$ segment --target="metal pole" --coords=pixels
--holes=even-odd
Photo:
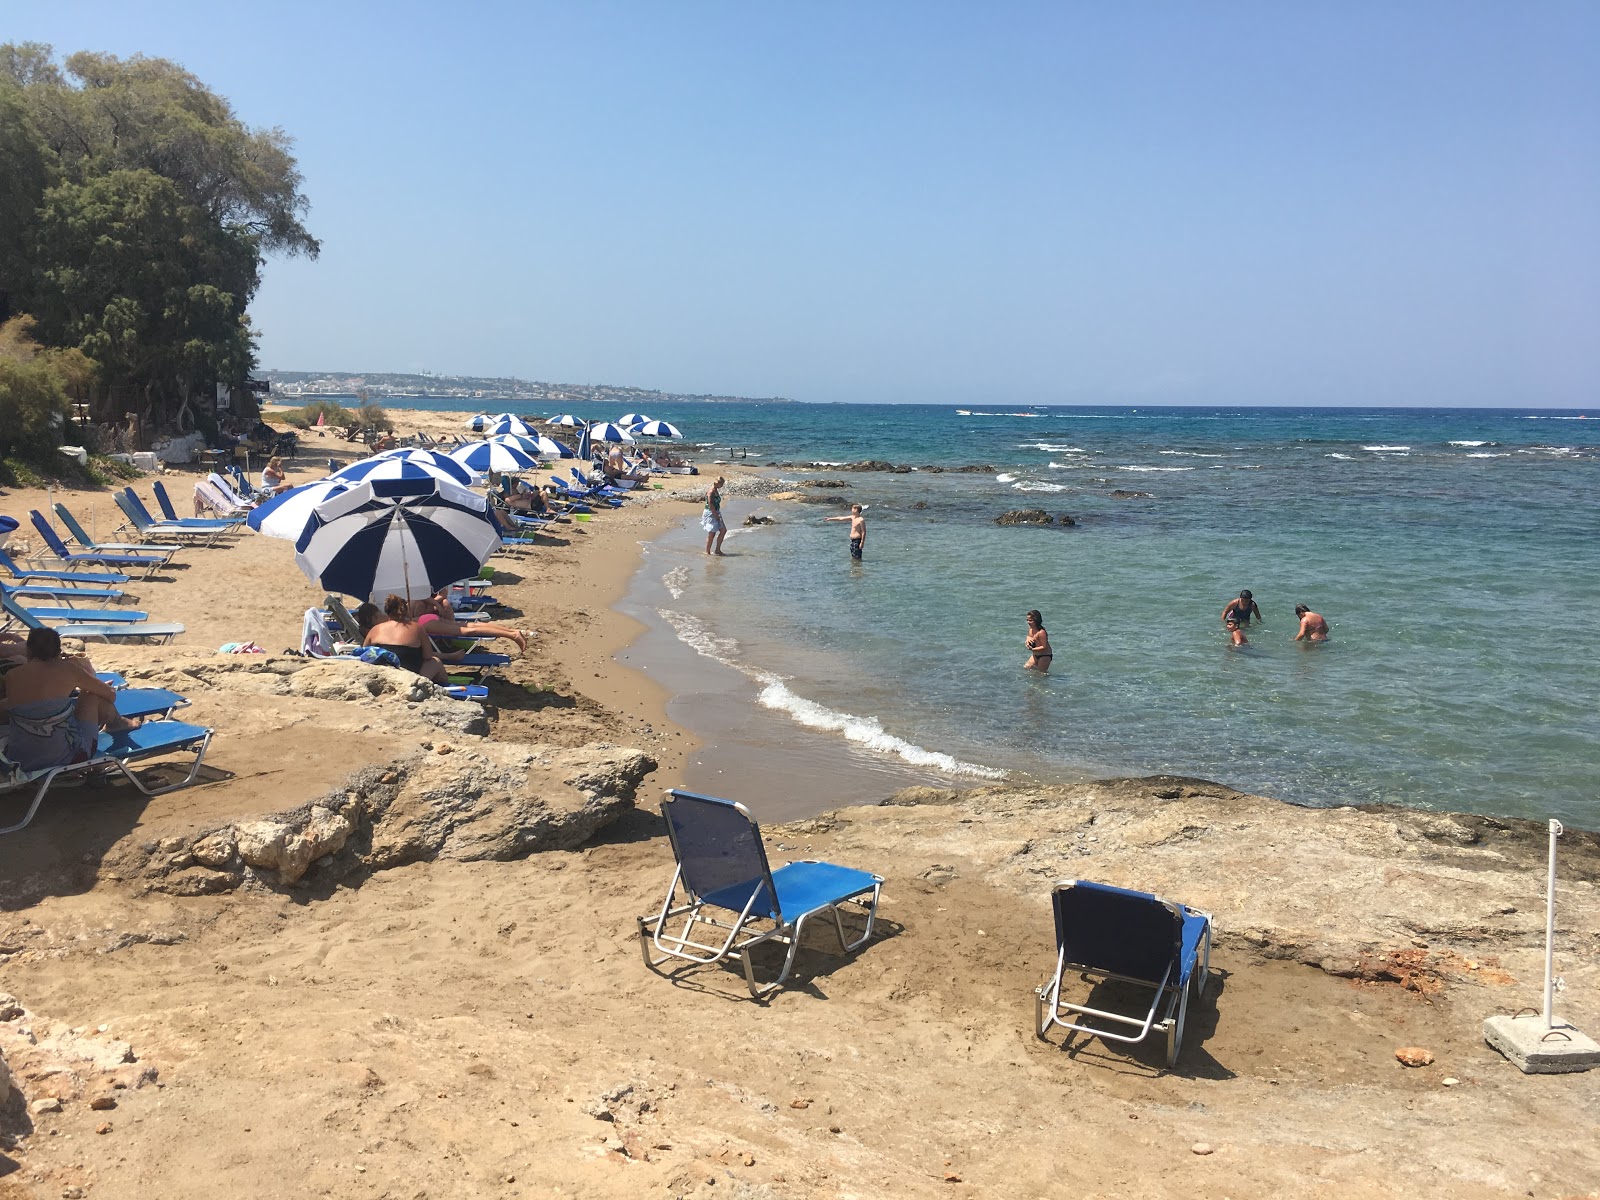
[[[1547,1031],[1553,1029],[1553,1000],[1554,986],[1553,963],[1553,948],[1555,901],[1556,853],[1557,840],[1565,830],[1559,821],[1552,818],[1549,822],[1549,835],[1545,975],[1543,1003],[1543,1020]]]

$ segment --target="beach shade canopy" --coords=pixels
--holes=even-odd
[[[587,432],[589,440],[593,442],[630,443],[635,440],[631,433],[617,424],[611,423],[600,423],[590,427]]]
[[[561,426],[571,428],[581,428],[585,426],[586,422],[572,414],[563,414],[545,420],[545,424],[551,426]]]
[[[330,496],[346,491],[352,484],[348,481],[330,478],[303,485],[279,494],[251,511],[247,519],[249,527],[267,536],[296,541],[309,523],[315,506]]]
[[[647,421],[635,426],[631,427],[630,431],[636,436],[644,436],[673,439],[683,437],[682,433],[674,426],[664,421]]]
[[[493,419],[487,414],[480,413],[473,416],[468,420],[467,425],[469,431],[476,432],[482,432]]]
[[[508,435],[498,440],[516,447],[529,455],[558,458],[575,456],[575,452],[564,444],[539,434],[524,436]]]
[[[350,464],[331,474],[329,478],[342,480],[348,483],[373,479],[440,479],[460,485],[469,484],[472,480],[471,472],[447,456],[441,455],[434,459],[394,456],[369,457]]]
[[[390,594],[418,600],[462,579],[473,577],[501,544],[500,533],[488,515],[485,498],[451,482],[430,477],[425,479],[368,479],[324,500],[314,508],[311,520],[296,543],[296,561],[306,576],[328,591],[369,598],[380,604]]]
[[[370,457],[379,458],[399,458],[431,464],[440,467],[450,478],[455,478],[454,467],[458,465],[449,453],[425,447],[403,447],[380,452]]]
[[[510,413],[502,413],[492,418],[483,432],[491,436],[512,434],[519,435],[526,435],[533,432],[533,428],[520,418]]]
[[[631,431],[636,426],[646,423],[651,419],[642,414],[629,413],[619,417],[615,423],[622,427]]]
[[[471,443],[456,450],[449,457],[478,476],[492,472],[512,474],[533,469],[538,465],[535,457],[506,439],[495,439]]]

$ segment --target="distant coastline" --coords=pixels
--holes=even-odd
[[[525,380],[514,377],[488,377],[395,373],[369,373],[268,370],[259,373],[270,383],[273,402],[286,403],[317,399],[368,400],[386,403],[406,402],[410,408],[427,401],[480,402],[487,404],[619,404],[640,409],[649,404],[702,403],[798,403],[788,397],[751,397],[709,394],[681,394],[621,385],[567,384]]]

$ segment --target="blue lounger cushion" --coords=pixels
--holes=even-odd
[[[120,688],[115,696],[115,707],[118,714],[125,718],[140,718],[168,714],[176,708],[188,706],[189,702],[186,697],[166,689],[154,688]]]

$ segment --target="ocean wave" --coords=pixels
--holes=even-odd
[[[842,734],[847,740],[872,750],[893,755],[912,765],[932,768],[954,775],[993,780],[1006,778],[1005,772],[960,760],[946,753],[923,748],[885,731],[877,719],[833,710],[796,694],[781,679],[768,675],[758,698],[762,706],[784,713],[797,723],[805,727]]]
[[[1016,481],[1017,476],[1006,473],[1000,473],[995,477],[996,482],[1005,483],[1012,483]]]
[[[1062,492],[1072,490],[1066,485],[1037,481],[1019,481],[1012,485],[1015,490],[1026,492]]]
[[[1341,460],[1352,460],[1352,456],[1336,452],[1330,452],[1324,455],[1329,458]]]
[[[1019,444],[1018,448],[1027,449],[1035,449],[1050,453],[1066,453],[1085,454],[1090,452],[1084,449],[1075,446],[1043,442]]]
[[[1447,442],[1448,445],[1458,447],[1466,447],[1473,448],[1497,444],[1492,442],[1481,440],[1452,440]]]
[[[1207,458],[1222,458],[1227,456],[1221,454],[1164,449],[1157,452],[1162,455],[1177,456],[1185,456]]]
[[[691,577],[691,573],[687,566],[679,565],[666,573],[663,577],[662,581],[674,601],[680,599],[683,595]]]
[[[967,777],[994,780],[1006,779],[1006,772],[959,760],[946,753],[925,749],[885,731],[877,719],[837,711],[795,694],[777,674],[749,667],[737,659],[738,641],[713,632],[702,620],[690,614],[664,609],[658,611],[682,641],[699,654],[740,672],[762,686],[757,698],[763,706],[784,713],[802,726],[844,734],[846,739],[870,749],[897,756],[908,763]]]
[[[1117,466],[1115,469],[1122,471],[1147,473],[1148,472],[1176,472],[1193,471],[1194,467],[1175,467],[1132,465]]]
[[[1479,459],[1491,459],[1511,456],[1507,453],[1503,452],[1475,452],[1466,454],[1465,457]]]
[[[1407,445],[1370,445],[1361,447],[1364,451],[1375,452],[1408,453],[1412,448]]]
[[[1048,468],[1056,470],[1066,470],[1089,469],[1094,465],[1086,462],[1057,462],[1052,460],[1047,464]]]

